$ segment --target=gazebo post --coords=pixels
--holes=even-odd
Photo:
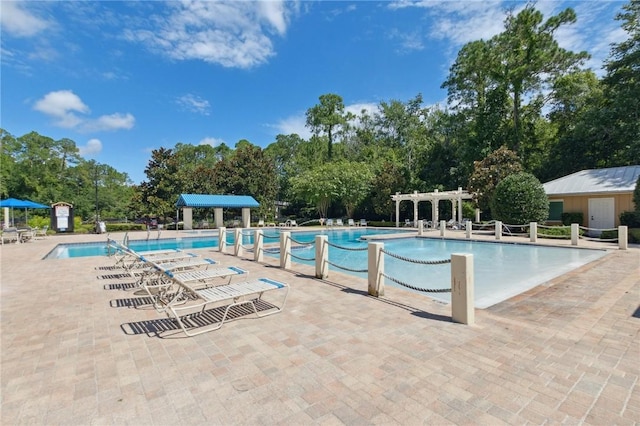
[[[414,206],[413,222],[413,226],[415,227],[417,226],[418,216],[418,201],[419,203],[418,196],[418,191],[414,191],[414,194],[416,198],[413,200]]]
[[[400,226],[399,217],[400,208],[399,207],[400,200],[398,197],[396,200],[396,228],[398,228]],[[396,195],[400,196],[400,192],[396,192]]]

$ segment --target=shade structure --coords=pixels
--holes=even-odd
[[[21,208],[31,208],[32,206],[30,205],[31,201],[22,200],[14,198],[8,198],[4,200],[0,200],[0,207]]]
[[[14,208],[25,209],[25,222],[27,222],[28,218],[26,211],[26,209],[32,208],[35,209],[48,209],[49,206],[28,200],[22,200],[14,198],[8,198],[4,200],[0,200],[0,208],[4,207],[12,209],[11,218],[11,224],[14,225],[13,210]],[[5,219],[5,225],[9,221]]]
[[[42,209],[47,209],[51,207],[49,206],[35,202],[28,200],[24,200],[24,204],[25,203],[29,204],[27,208]]]

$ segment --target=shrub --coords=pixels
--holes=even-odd
[[[495,192],[491,201],[491,207],[492,215],[495,220],[499,220],[507,224],[525,224],[531,222],[543,222],[548,218],[549,210],[549,203],[548,198],[540,181],[534,176],[525,172],[521,172],[505,177],[496,187]]]
[[[564,212],[566,213],[562,213],[561,218],[562,223],[567,226],[571,225],[573,223],[583,224],[584,214],[581,212]]]
[[[640,211],[628,211],[620,213],[620,224],[627,226],[630,228],[640,228]]]

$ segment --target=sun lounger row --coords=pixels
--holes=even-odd
[[[248,271],[234,266],[222,266],[216,261],[178,250],[138,253],[115,241],[109,240],[108,245],[116,259],[116,265],[136,279],[135,289],[143,290],[142,294],[151,297],[155,309],[173,319],[187,336],[192,336],[218,329],[224,324],[232,311],[249,307],[249,312],[259,317],[281,312],[285,304],[289,288],[287,284],[266,278],[247,280]],[[265,300],[263,296],[276,290],[280,290],[273,303]],[[224,307],[223,315],[209,315],[210,310]],[[244,281],[231,281],[236,277],[242,277]]]

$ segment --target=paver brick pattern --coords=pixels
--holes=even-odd
[[[208,257],[249,270],[252,277],[264,276],[290,283],[291,289],[284,312],[264,318],[243,318],[229,322],[216,331],[187,339],[171,322],[148,305],[133,302],[139,297],[123,288],[128,279],[105,277],[113,260],[106,257],[40,260],[57,242],[66,242],[71,236],[1,247],[1,424],[149,424],[283,425],[554,424],[632,425],[640,423],[640,318],[633,316],[640,306],[640,249],[614,250],[604,258],[488,309],[476,311],[476,326],[467,326],[450,322],[450,305],[388,286],[384,298],[369,297],[363,280],[332,272],[328,280],[313,279],[311,268],[294,266],[293,271],[280,270],[272,258],[259,263],[210,250],[195,251]]]

